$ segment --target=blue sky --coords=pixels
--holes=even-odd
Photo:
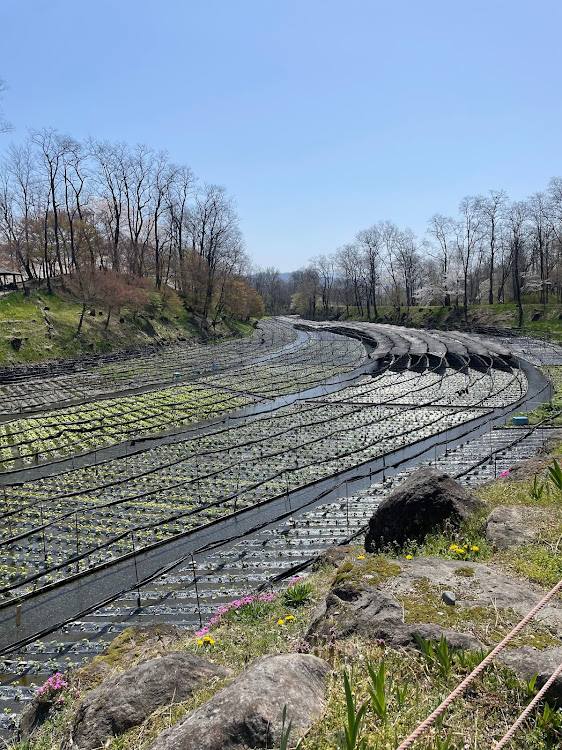
[[[470,2],[333,0],[182,0],[0,0],[0,74],[10,86],[1,104],[16,130],[9,136],[0,136],[0,144],[25,137],[27,128],[51,125],[82,139],[86,136],[143,143],[168,150],[173,160],[189,165],[202,181],[224,184],[237,200],[248,251],[257,263],[293,271],[317,253],[330,252],[352,239],[356,231],[384,218],[422,234],[432,212],[454,213],[461,197],[503,187],[515,199],[545,188],[550,177],[562,174],[562,67],[559,56],[562,42],[562,4],[556,0]]]

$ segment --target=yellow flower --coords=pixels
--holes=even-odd
[[[406,559],[409,560],[413,559],[412,558],[412,555],[408,554],[410,555],[406,555]]]
[[[286,617],[285,620],[294,620],[294,616],[292,615],[290,615]]]
[[[361,555],[356,559],[361,560],[365,559],[365,556],[363,555]]]
[[[476,552],[479,551],[479,547],[475,545],[473,546],[472,546],[471,550]]]
[[[203,640],[198,640],[197,643],[197,645],[203,645]]]
[[[458,549],[456,544],[454,544],[450,546],[450,551],[452,551]]]
[[[278,621],[278,625],[280,626],[284,625],[285,620],[283,619],[279,619]]]
[[[204,640],[211,644],[213,644],[216,642],[210,637],[205,635]]]

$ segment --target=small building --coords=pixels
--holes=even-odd
[[[18,282],[23,288],[24,284],[24,277],[22,273],[0,268],[0,291],[10,291],[18,289]]]

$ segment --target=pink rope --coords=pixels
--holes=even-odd
[[[411,746],[435,721],[474,680],[491,662],[495,657],[522,629],[534,616],[539,610],[547,604],[550,600],[562,587],[562,580],[560,580],[540,601],[506,636],[460,684],[443,701],[400,745],[396,750],[405,750]]]
[[[501,750],[513,736],[537,704],[542,698],[552,684],[562,672],[562,665],[561,663],[545,684],[521,714],[520,714],[515,723],[511,726],[509,730],[495,746],[493,750]]]

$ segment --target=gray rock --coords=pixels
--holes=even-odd
[[[287,705],[287,722],[292,721],[290,747],[294,746],[299,735],[308,729],[321,712],[325,696],[326,678],[331,666],[319,658],[309,655],[292,653],[262,657],[251,664],[247,670],[203,705],[192,711],[179,723],[161,734],[151,746],[149,750],[241,750],[245,748],[270,748],[278,746],[281,731],[283,707]]]
[[[422,623],[408,624],[403,622],[403,608],[399,601],[387,592],[367,585],[358,586],[340,585],[331,590],[314,612],[307,635],[308,642],[314,643],[316,637],[329,637],[333,633],[336,639],[342,639],[355,634],[371,640],[381,639],[393,647],[416,645],[415,632],[427,640],[439,640],[443,634],[449,645],[455,648],[473,649],[477,650],[483,648],[483,644],[475,637],[433,624]]]
[[[401,574],[386,581],[384,585],[387,592],[398,598],[411,595],[419,581],[423,581],[440,595],[441,591],[450,589],[453,581],[456,595],[456,606],[460,608],[481,606],[509,610],[521,616],[526,615],[544,595],[544,591],[537,586],[523,583],[491,566],[471,561],[464,562],[431,557],[416,557],[408,562],[398,559],[392,561],[402,568]],[[556,602],[552,602],[537,613],[536,620],[553,627],[562,634],[562,607]],[[473,573],[469,576],[465,575],[467,569]],[[455,575],[460,568],[462,575]],[[518,621],[514,619],[513,625]]]
[[[535,686],[538,691],[546,683],[552,674],[562,662],[562,646],[538,650],[530,646],[505,650],[498,655],[498,660],[515,671],[519,678],[527,682],[536,674],[537,676]],[[545,697],[551,704],[562,705],[562,676],[558,676],[548,690]]]
[[[366,550],[372,552],[391,542],[403,543],[409,539],[423,539],[428,532],[444,523],[448,519],[457,525],[484,505],[475,495],[443,473],[431,467],[427,467],[413,473],[393,492],[380,504],[370,521],[365,543]]]
[[[428,557],[416,557],[412,560],[393,559],[400,570],[399,575],[391,576],[375,587],[366,582],[356,585],[341,583],[335,586],[319,604],[313,614],[307,637],[308,643],[314,643],[316,634],[321,637],[341,639],[355,634],[368,639],[383,639],[392,647],[415,645],[414,631],[426,639],[439,640],[442,633],[452,647],[480,650],[484,645],[470,634],[446,629],[436,624],[404,624],[404,616],[409,614],[407,606],[403,609],[401,602],[412,597],[419,599],[420,586],[439,598],[454,585],[455,606],[462,611],[477,607],[488,608],[494,617],[502,610],[508,623],[514,624],[534,607],[544,594],[539,588],[524,584],[487,565],[470,561],[466,562]],[[562,606],[554,602],[540,609],[536,616],[537,621],[562,638]],[[466,630],[470,631],[470,616],[466,617]]]
[[[499,549],[506,549],[510,547],[517,546],[533,541],[536,537],[534,530],[525,523],[526,510],[518,506],[499,506],[493,510],[486,520],[486,538],[491,542]]]
[[[39,702],[34,698],[32,702],[25,708],[21,716],[18,732],[18,739],[24,741],[30,738],[31,734],[45,722],[49,717],[50,712],[54,705],[54,701]]]
[[[454,606],[456,602],[456,597],[453,591],[443,591],[441,597],[444,603],[448,606]]]
[[[396,625],[402,625],[402,606],[394,597],[385,592],[367,585],[358,587],[345,584],[341,584],[332,589],[317,607],[313,614],[307,636],[309,640],[313,638],[314,634],[328,635],[331,627],[336,627],[337,637],[342,638],[355,634],[376,638],[388,637],[391,629]],[[385,630],[386,636],[381,636],[378,631],[379,626]]]
[[[78,750],[92,750],[101,746],[110,738],[121,734],[131,727],[137,726],[157,709],[173,702],[183,701],[196,689],[212,679],[227,676],[229,671],[192,654],[175,652],[142,663],[108,680],[86,696],[79,708],[71,730],[72,746]]]

